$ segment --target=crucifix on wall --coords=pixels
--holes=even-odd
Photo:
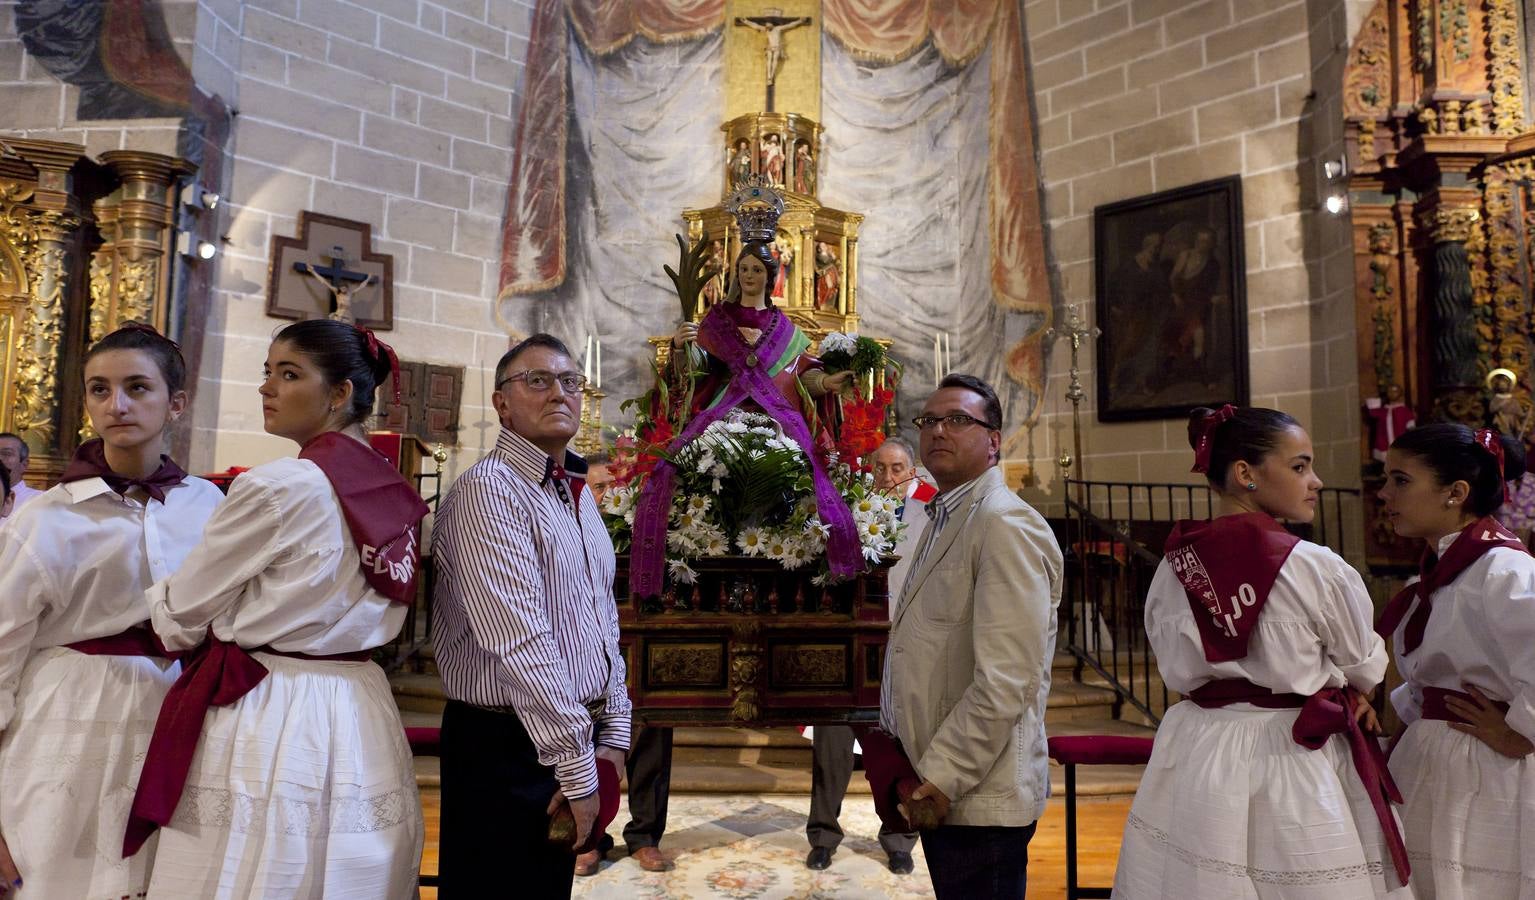
[[[268,274],[267,313],[274,317],[296,319],[333,318],[380,330],[392,329],[392,256],[373,252],[369,224],[307,211],[301,213],[297,237],[273,236]]]
[[[766,36],[766,95],[764,112],[774,111],[776,77],[784,56],[783,45],[783,33],[811,22],[809,17],[787,17],[777,14],[780,10],[768,9],[765,15],[735,18],[735,25],[749,28]]]

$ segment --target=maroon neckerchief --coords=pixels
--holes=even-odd
[[[341,505],[343,515],[361,556],[361,571],[370,587],[396,604],[407,605],[414,603],[419,564],[418,524],[430,510],[416,491],[384,457],[368,446],[339,432],[326,432],[305,443],[298,456],[317,464],[330,482]]]
[[[161,464],[153,473],[142,479],[121,475],[110,468],[105,456],[103,439],[97,438],[84,443],[79,446],[60,479],[62,484],[96,477],[100,478],[113,490],[121,496],[132,486],[141,487],[150,497],[164,504],[165,500],[165,489],[182,483],[188,474],[167,456],[161,454]]]
[[[1432,595],[1440,588],[1450,583],[1464,570],[1490,550],[1501,546],[1529,553],[1522,542],[1491,516],[1484,516],[1463,530],[1442,557],[1436,558],[1433,552],[1425,549],[1420,566],[1420,580],[1397,593],[1386,606],[1375,629],[1378,634],[1389,639],[1405,617],[1407,621],[1402,643],[1397,649],[1401,654],[1411,653],[1421,645],[1432,610]],[[1416,599],[1420,601],[1409,618],[1407,614]]]
[[[1183,588],[1194,616],[1208,663],[1239,660],[1247,655],[1251,631],[1267,600],[1279,572],[1299,540],[1268,514],[1256,512],[1218,517],[1212,520],[1182,520],[1176,523],[1165,545],[1165,555]]]

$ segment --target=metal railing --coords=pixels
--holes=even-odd
[[[435,563],[430,546],[422,546],[416,598],[408,610],[404,624],[395,639],[375,651],[374,658],[386,673],[393,673],[406,667],[431,642],[433,621],[432,589],[435,582]],[[423,490],[425,481],[430,480],[434,483],[433,494],[424,498],[431,511],[428,515],[434,517],[441,495],[441,473],[420,473],[415,476],[418,491]]]
[[[1080,681],[1089,669],[1114,693],[1113,716],[1121,718],[1127,703],[1154,725],[1173,699],[1161,681],[1144,627],[1144,600],[1161,558],[1167,536],[1178,519],[1212,517],[1217,498],[1206,485],[1068,480],[1066,534],[1067,575],[1060,618],[1061,643],[1075,658],[1074,676]],[[1327,546],[1346,558],[1362,551],[1362,534],[1358,527],[1359,489],[1323,488],[1313,523],[1287,525],[1298,536]]]

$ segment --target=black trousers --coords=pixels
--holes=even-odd
[[[942,825],[936,829],[921,833],[921,842],[937,900],[1024,900],[1026,894],[1028,847],[1037,827],[1037,822],[1024,827]]]
[[[628,785],[628,804],[631,818],[622,833],[630,854],[643,847],[658,847],[666,827],[672,764],[673,732],[672,728],[655,728],[642,726],[636,719],[632,727],[632,746],[626,762]]]
[[[549,819],[546,810],[557,786],[553,768],[540,765],[531,739],[515,714],[487,710],[449,700],[443,714],[441,762],[440,899],[467,900],[514,894],[532,898],[570,898],[575,855],[555,849],[547,842]]]
[[[842,804],[854,770],[854,732],[849,726],[818,726],[813,731],[813,775],[810,810],[805,831],[811,847],[837,848],[845,834],[838,821]],[[881,824],[878,841],[887,855],[893,852],[911,852],[917,841],[917,834],[894,832]]]

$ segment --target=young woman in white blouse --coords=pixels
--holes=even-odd
[[[1389,805],[1393,794],[1378,743],[1364,732],[1375,730],[1374,716],[1363,696],[1378,685],[1388,664],[1383,642],[1371,629],[1373,609],[1360,575],[1332,551],[1292,535],[1277,521],[1311,522],[1322,482],[1314,472],[1310,437],[1291,416],[1273,409],[1195,410],[1189,428],[1196,464],[1220,499],[1215,519],[1177,522],[1147,596],[1144,624],[1166,687],[1187,697],[1166,711],[1127,823],[1114,886],[1115,898],[1272,898],[1328,900],[1412,896],[1398,822]]]
[[[201,536],[203,526],[224,497],[210,482],[188,476],[161,452],[165,430],[186,409],[185,366],[177,346],[146,326],[132,325],[105,336],[88,351],[84,365],[86,413],[99,437],[81,445],[58,485],[15,513],[0,530],[0,836],[0,877],[11,896],[43,898],[144,896],[154,845],[124,859],[121,838],[137,774],[162,700],[179,670],[153,638],[144,589],[175,571]]]
[[[235,478],[226,500],[180,571],[148,591],[153,627],[169,647],[192,651],[161,712],[133,803],[125,851],[159,828],[160,840],[148,896],[210,898],[414,898],[424,831],[409,751],[385,675],[370,659],[371,651],[396,637],[415,594],[419,524],[427,509],[414,487],[366,443],[361,424],[372,411],[376,386],[397,370],[392,351],[367,331],[333,320],[311,320],[285,327],[270,346],[260,391],[266,431],[298,443],[300,454],[255,467]]]
[[[1410,430],[1394,441],[1386,456],[1387,481],[1380,494],[1397,534],[1425,541],[1423,572],[1386,606],[1378,630],[1392,638],[1398,669],[1406,681],[1390,696],[1406,728],[1391,754],[1391,768],[1404,794],[1403,820],[1418,896],[1443,900],[1524,900],[1535,897],[1535,697],[1535,561],[1518,539],[1491,516],[1504,501],[1505,483],[1525,473],[1524,451],[1517,440],[1455,424],[1434,424]]]

